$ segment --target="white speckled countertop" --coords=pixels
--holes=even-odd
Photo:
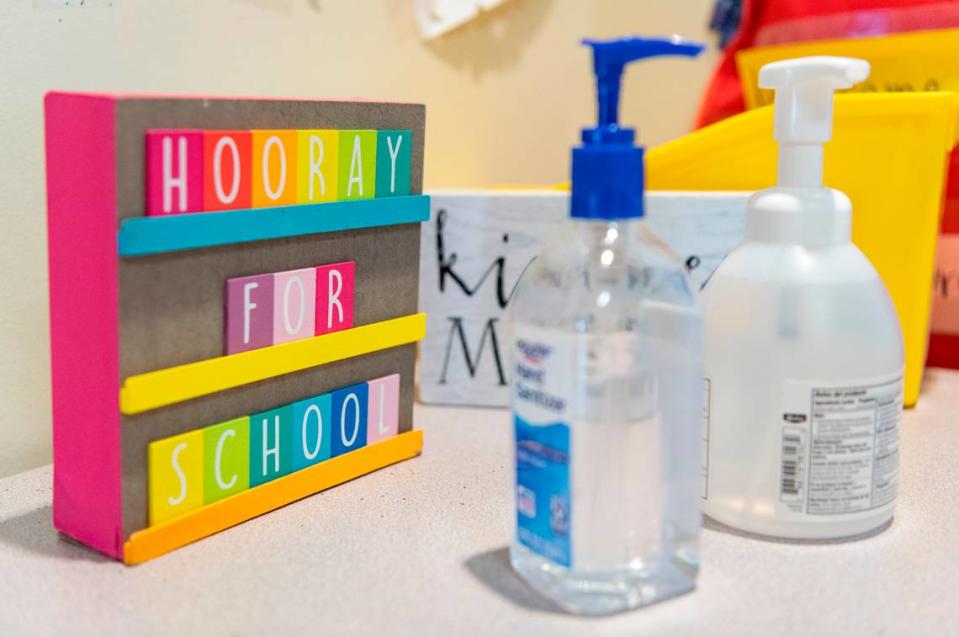
[[[417,407],[417,424],[426,432],[423,456],[319,494],[138,567],[125,567],[59,538],[50,525],[50,466],[0,480],[0,634],[98,635],[281,634],[500,635],[759,635],[956,634],[959,621],[959,372],[929,370],[919,407],[905,414],[902,430],[900,494],[895,522],[882,534],[852,543],[799,545],[762,541],[707,528],[702,537],[703,569],[695,593],[646,609],[603,619],[576,618],[556,612],[510,572],[506,556],[511,510],[509,419],[505,411]]]

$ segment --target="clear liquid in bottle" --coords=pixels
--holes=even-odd
[[[549,246],[528,271],[513,300],[511,310],[513,353],[513,410],[516,441],[516,533],[510,554],[513,568],[535,588],[567,610],[582,614],[606,614],[643,606],[693,590],[697,571],[701,484],[702,390],[701,319],[697,296],[679,261],[640,222],[570,221],[567,232]]]

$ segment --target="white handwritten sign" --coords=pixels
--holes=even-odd
[[[522,275],[549,236],[568,218],[568,193],[553,190],[533,191],[433,191],[431,221],[422,225],[420,293],[421,306],[427,314],[427,333],[420,346],[418,391],[420,402],[457,405],[506,406],[509,400],[509,356],[506,312],[510,297]],[[647,194],[647,219],[653,231],[683,260],[694,281],[701,286],[732,247],[742,239],[745,225],[745,203],[749,193],[664,192]]]

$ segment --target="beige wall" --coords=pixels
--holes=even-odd
[[[87,0],[82,8],[79,0],[15,0],[5,3],[0,21],[0,353],[0,403],[4,417],[0,429],[0,476],[49,461],[49,400],[41,98],[46,90],[129,91],[313,97],[358,97],[425,102],[428,106],[426,182],[431,187],[550,183],[566,179],[569,149],[580,127],[595,117],[588,52],[576,43],[583,36],[605,37],[629,33],[660,34],[675,32],[703,39],[711,0],[516,0],[432,44],[420,41],[412,15],[412,0]],[[685,132],[713,60],[694,61],[669,59],[641,65],[630,72],[624,94],[625,121],[638,125],[643,140],[654,144]]]

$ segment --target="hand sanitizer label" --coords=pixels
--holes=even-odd
[[[575,336],[516,326],[512,386],[515,435],[516,469],[517,536],[520,543],[541,556],[559,565],[570,567],[572,560],[571,537],[570,533],[572,508],[570,482],[570,399],[575,377]]]
[[[902,410],[902,377],[900,373],[892,377],[866,380],[854,384],[816,383],[804,381],[786,381],[783,390],[783,409],[780,434],[779,509],[785,515],[825,516],[860,513],[881,507],[894,501],[897,487],[898,452],[898,428]]]
[[[569,462],[569,427],[563,423],[544,426],[531,425],[518,416],[514,416],[516,444],[516,471],[517,534],[519,542],[540,555],[556,563],[567,567],[571,566]]]

